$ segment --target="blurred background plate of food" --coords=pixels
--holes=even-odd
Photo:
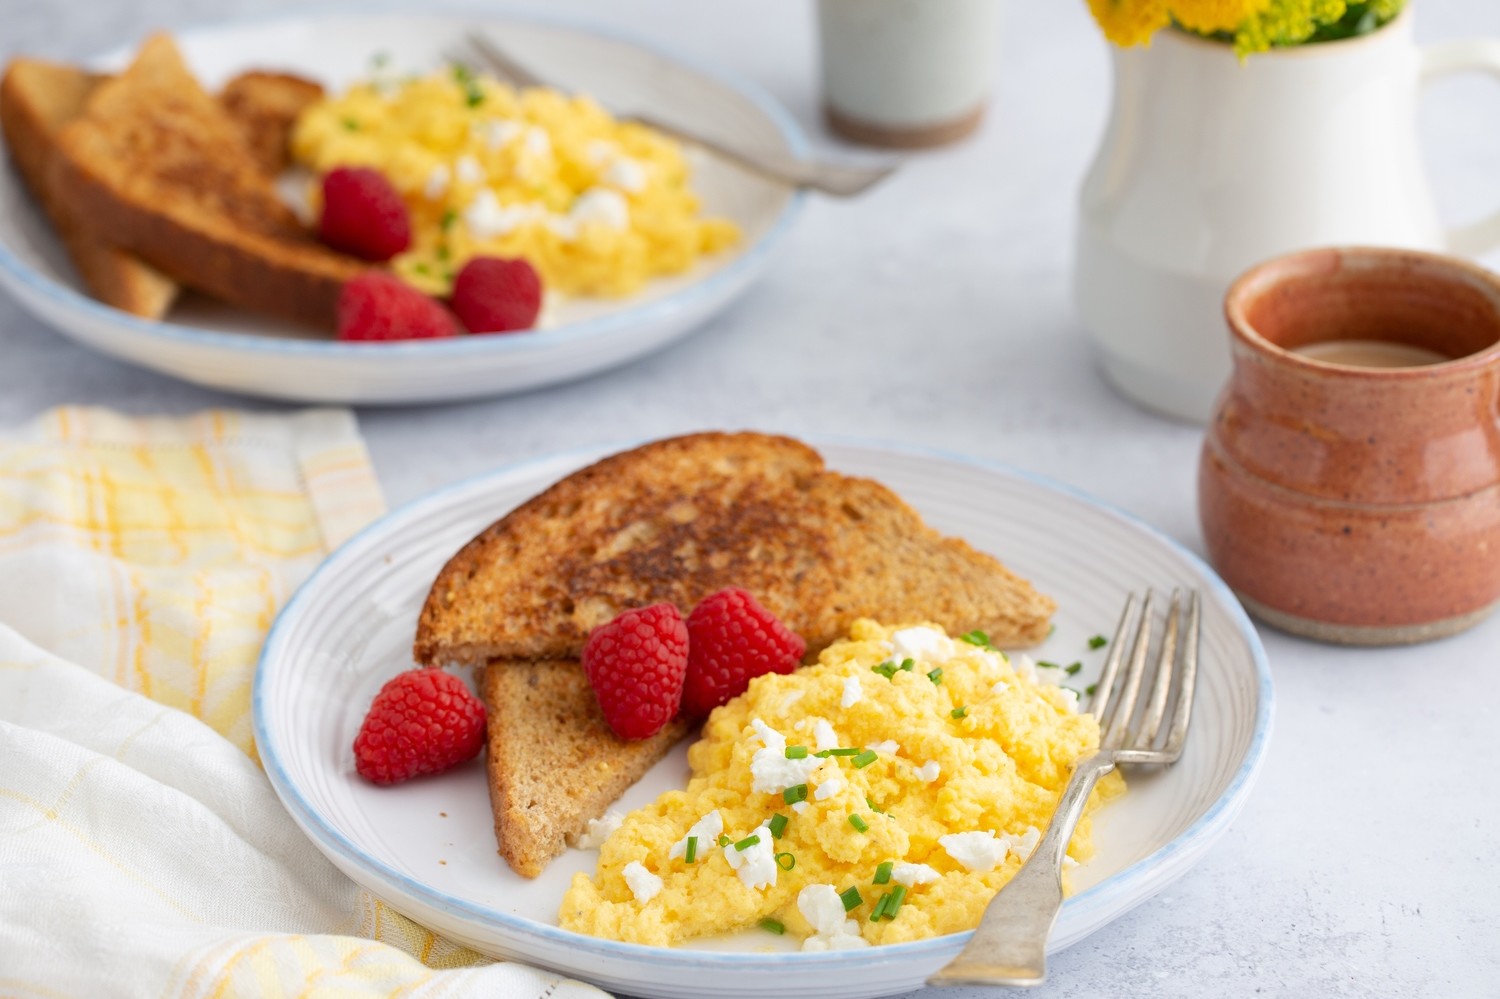
[[[15,60],[0,98],[12,168],[0,170],[0,283],[58,331],[115,357],[211,387],[289,401],[415,404],[504,394],[576,378],[627,362],[684,336],[729,304],[761,274],[801,206],[801,193],[603,111],[588,95],[607,95],[745,148],[801,157],[807,146],[795,122],[773,99],[747,81],[623,35],[557,19],[405,15],[329,15],[246,21],[151,37],[76,68]],[[511,330],[362,344],[345,337],[348,282],[363,275],[397,274],[458,331],[475,324],[457,300],[456,277],[477,257],[525,258],[542,280],[543,306]],[[328,171],[341,166],[375,169],[389,181],[409,218],[410,237],[396,253],[359,254],[317,230]],[[519,51],[570,93],[521,91],[446,56],[475,27]],[[139,169],[111,168],[139,151]],[[146,119],[135,131],[115,125],[134,116]],[[162,137],[140,152],[140,134]]]

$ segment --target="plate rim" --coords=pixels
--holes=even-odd
[[[0,239],[0,277],[47,300],[49,304],[166,344],[185,344],[213,350],[290,356],[300,359],[339,360],[418,356],[430,358],[536,353],[569,344],[586,343],[639,326],[660,324],[756,274],[802,212],[809,192],[793,188],[768,230],[717,271],[661,299],[560,326],[499,335],[475,335],[446,339],[393,341],[376,344],[289,338],[219,330],[160,320],[149,320],[108,305],[24,263],[5,240]],[[418,19],[468,17],[478,23],[525,22],[591,35],[645,50],[713,80],[748,101],[772,123],[794,157],[806,156],[811,149],[805,132],[788,109],[761,85],[742,74],[629,29],[579,15],[523,8],[477,10],[448,0],[412,10],[395,0],[360,2],[321,2],[304,8],[230,18],[189,21],[168,28],[175,37],[250,27],[372,15]],[[118,46],[79,58],[82,65],[93,65],[126,47]],[[30,194],[17,176],[15,182],[22,195]]]
[[[388,886],[462,922],[478,920],[511,932],[586,951],[603,960],[662,961],[668,954],[673,964],[693,970],[742,970],[792,962],[817,966],[819,970],[860,969],[934,958],[967,942],[974,930],[861,950],[759,953],[693,950],[629,943],[594,937],[461,900],[441,892],[371,856],[315,810],[290,781],[266,727],[264,701],[267,666],[284,641],[285,627],[321,576],[357,548],[429,505],[439,506],[448,497],[545,464],[593,455],[605,456],[658,438],[638,438],[566,448],[529,457],[447,484],[399,505],[349,538],[320,562],[278,612],[258,657],[252,687],[252,730],[259,759],[279,799],[297,824],[330,860],[370,872]],[[1071,911],[1127,910],[1161,890],[1176,874],[1152,889],[1149,882],[1195,846],[1205,850],[1240,812],[1263,766],[1274,725],[1274,687],[1267,654],[1252,621],[1230,587],[1201,556],[1151,524],[1076,487],[1009,464],[919,444],[837,434],[810,434],[799,437],[812,446],[832,445],[936,459],[1017,480],[1079,500],[1168,548],[1204,577],[1248,645],[1257,680],[1257,706],[1253,730],[1244,757],[1222,793],[1187,829],[1140,860],[1063,902]],[[1149,887],[1138,895],[1126,889],[1144,883]]]

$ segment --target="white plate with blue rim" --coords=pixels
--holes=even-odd
[[[0,284],[36,316],[71,338],[119,359],[217,389],[299,402],[402,404],[502,395],[574,379],[626,363],[691,333],[736,299],[765,269],[802,205],[802,194],[707,155],[690,157],[704,212],[737,222],[743,237],[735,247],[703,259],[689,273],[653,281],[636,296],[621,300],[571,298],[549,312],[548,328],[511,334],[377,344],[350,344],[190,294],[160,322],[141,319],[89,298],[47,219],[12,169],[0,167]],[[335,90],[368,74],[377,53],[400,70],[422,71],[438,67],[468,29],[478,26],[517,51],[539,72],[580,91],[607,95],[620,106],[650,108],[653,114],[748,148],[803,155],[807,144],[789,114],[763,90],[723,69],[617,31],[557,18],[502,15],[328,13],[273,18],[186,29],[173,34],[194,72],[211,91],[245,68],[279,69],[310,77]],[[136,48],[132,45],[90,61],[104,71],[125,66]]]
[[[670,949],[613,942],[565,931],[558,926],[558,905],[575,872],[592,871],[597,853],[570,849],[533,881],[514,874],[497,855],[482,760],[394,788],[376,788],[355,775],[351,743],[373,695],[391,675],[409,666],[415,619],[432,580],[450,555],[492,521],[563,476],[609,452],[599,449],[539,458],[446,489],[390,514],[339,549],[313,574],[282,611],[264,647],[253,694],[254,733],[266,772],[295,821],[336,866],[403,913],[481,952],[543,965],[633,996],[860,997],[896,994],[916,987],[960,950],[969,933],[857,951],[802,953],[792,941],[757,929]],[[1184,875],[1227,829],[1249,794],[1265,754],[1272,721],[1272,684],[1263,648],[1248,618],[1226,585],[1196,556],[1148,526],[1072,491],[1018,471],[945,455],[851,442],[816,442],[831,468],[882,481],[909,502],[933,526],[994,554],[1058,601],[1055,632],[1033,655],[1085,664],[1075,683],[1088,684],[1106,652],[1090,648],[1089,636],[1111,631],[1129,590],[1196,586],[1203,593],[1201,667],[1193,724],[1182,761],[1156,773],[1132,768],[1127,793],[1095,814],[1096,858],[1072,872],[1076,893],[1065,902],[1051,938],[1053,951],[1070,946]],[[623,796],[621,807],[636,808],[687,781],[686,750],[682,745]]]

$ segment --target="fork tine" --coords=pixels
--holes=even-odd
[[[1124,648],[1128,638],[1136,607],[1137,595],[1132,591],[1128,597],[1112,640],[1105,666],[1090,702],[1089,711],[1104,725],[1106,711],[1111,699],[1111,690],[1124,654]]]
[[[1139,628],[1131,655],[1129,668],[1121,684],[1119,702],[1112,712],[1106,735],[1101,739],[1101,747],[1115,749],[1121,748],[1133,715],[1150,643],[1155,613],[1156,595],[1154,589],[1148,589]]]
[[[1163,717],[1177,659],[1176,653],[1180,627],[1181,607],[1181,590],[1174,588],[1167,616],[1165,636],[1159,653],[1149,701],[1139,724],[1132,732],[1126,744],[1141,749],[1149,749],[1155,743]]]
[[[1197,670],[1200,632],[1201,604],[1199,591],[1195,589],[1190,592],[1188,622],[1184,641],[1183,661],[1178,693],[1171,726],[1166,744],[1161,751],[1167,763],[1175,761],[1181,754],[1192,712]]]
[[[479,31],[468,31],[465,36],[467,42],[483,59],[491,69],[522,87],[538,87],[545,86],[546,82],[512,58]]]

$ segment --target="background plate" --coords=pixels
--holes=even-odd
[[[597,853],[570,850],[533,881],[516,876],[496,854],[482,761],[394,790],[370,786],[355,775],[350,746],[373,694],[392,674],[408,666],[415,619],[432,579],[455,550],[495,519],[569,472],[617,448],[546,457],[449,488],[386,516],[331,556],[286,605],[264,648],[254,691],[254,730],[267,774],[295,820],[338,867],[412,918],[481,951],[553,967],[604,986],[641,996],[846,997],[887,995],[909,990],[955,954],[969,934],[853,952],[803,954],[762,932],[702,942],[691,948],[661,949],[603,941],[563,931],[556,924],[556,909],[573,872],[592,869]],[[1247,617],[1223,583],[1195,556],[1143,524],[1060,487],[1018,472],[939,455],[848,443],[816,442],[832,468],[877,479],[894,489],[935,527],[993,553],[1059,601],[1055,633],[1035,655],[1085,663],[1080,686],[1096,677],[1106,650],[1088,651],[1087,636],[1111,633],[1127,591],[1146,587],[1197,586],[1204,594],[1200,677],[1193,725],[1183,760],[1163,772],[1129,769],[1129,793],[1096,814],[1096,859],[1073,872],[1078,894],[1066,901],[1052,936],[1052,949],[1064,948],[1146,899],[1186,871],[1223,832],[1244,802],[1262,760],[1271,728],[1272,686],[1263,650]],[[628,792],[622,805],[633,808],[686,781],[684,745]]]
[[[686,274],[653,282],[640,294],[624,301],[572,300],[557,308],[554,328],[505,335],[373,345],[348,344],[191,295],[162,322],[145,321],[88,298],[50,225],[11,168],[0,168],[0,281],[24,306],[62,333],[115,357],[207,386],[284,400],[350,403],[415,403],[504,394],[576,378],[625,363],[687,334],[731,302],[761,273],[800,205],[803,195],[710,157],[694,157],[695,185],[706,213],[728,217],[740,225],[745,238],[738,246],[701,262]],[[368,73],[372,55],[388,52],[396,70],[425,70],[444,64],[442,53],[475,24],[521,52],[537,70],[574,86],[754,148],[803,154],[807,147],[794,121],[771,97],[749,82],[640,40],[562,20],[488,15],[329,15],[244,22],[179,31],[175,36],[199,79],[212,90],[246,67],[281,69],[306,75],[336,89]],[[116,69],[128,63],[135,46],[99,58],[101,68]]]

